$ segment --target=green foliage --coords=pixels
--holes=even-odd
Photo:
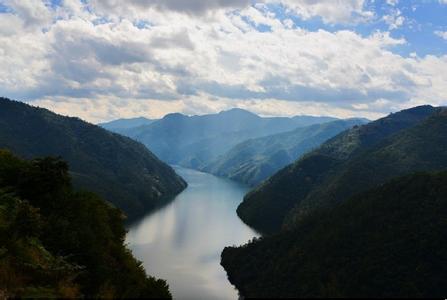
[[[111,298],[159,297],[171,298],[165,281],[146,276],[142,266],[124,245],[125,231],[123,224],[123,214],[93,193],[73,191],[67,164],[59,159],[50,157],[28,161],[22,160],[3,150],[0,151],[0,290],[6,291],[9,296],[30,297],[102,297]]]
[[[70,118],[57,115],[47,110],[33,107],[4,98],[0,98],[0,148],[6,148],[25,158],[31,158],[47,156],[60,156],[70,164],[71,174],[74,186],[81,189],[96,192],[122,210],[133,219],[162,204],[185,188],[186,184],[171,168],[160,161],[149,151],[143,145],[123,136],[109,132],[102,128],[85,122],[77,118]]]
[[[277,134],[245,141],[237,145],[216,160],[206,166],[204,170],[211,173],[254,186],[258,184],[282,168],[294,161],[305,153],[317,147],[330,138],[351,127],[365,123],[364,119],[350,119],[348,120],[340,120],[298,128],[292,131]]]
[[[389,179],[416,171],[432,171],[441,170],[447,167],[447,116],[438,109],[428,106],[422,106],[400,112],[362,126],[355,127],[342,133],[325,143],[317,149],[305,155],[295,163],[281,170],[256,189],[247,195],[237,210],[239,216],[248,224],[265,233],[277,232],[284,226],[293,226],[296,221],[315,209],[336,204],[354,194],[383,183]]]
[[[447,229],[447,172],[436,174],[416,174],[393,180],[386,184],[353,197],[332,208],[319,209],[302,218],[293,229],[259,239],[239,248],[225,248],[222,254],[222,264],[227,271],[230,280],[245,297],[295,297],[299,298],[320,297],[400,298],[415,297],[420,298],[445,297],[447,290],[447,240],[445,236]]]

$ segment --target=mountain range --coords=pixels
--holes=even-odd
[[[100,127],[75,118],[61,116],[44,109],[30,106],[21,102],[13,101],[6,98],[0,98],[0,148],[5,148],[24,158],[31,158],[45,156],[60,156],[70,164],[74,187],[96,192],[126,213],[130,219],[136,218],[165,202],[185,188],[186,184],[182,178],[177,175],[171,167],[162,162],[143,145],[126,137],[108,131]]]
[[[209,163],[236,145],[248,139],[259,137],[292,130],[299,127],[336,120],[334,118],[326,117],[298,116],[291,118],[282,117],[274,118],[263,118],[242,109],[232,109],[215,114],[196,116],[188,116],[178,113],[170,114],[150,124],[118,131],[143,143],[162,160],[168,163],[198,169],[203,168]]]

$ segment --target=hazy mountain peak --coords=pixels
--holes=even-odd
[[[121,118],[117,120],[117,121],[119,120],[126,121],[135,120],[133,121],[138,121],[151,120],[145,117],[139,116],[141,117],[125,118]]]
[[[126,129],[134,127],[142,126],[151,124],[151,123],[155,121],[144,117],[137,117],[133,118],[122,118],[98,124],[100,126],[106,129],[114,131],[121,129]]]
[[[170,113],[166,115],[161,119],[166,120],[179,120],[188,118],[188,116],[181,113]]]
[[[224,114],[233,115],[241,115],[254,116],[259,117],[259,116],[247,110],[246,110],[239,108],[232,108],[228,110],[226,110],[219,112],[219,115],[226,115]]]

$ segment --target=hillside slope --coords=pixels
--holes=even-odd
[[[365,119],[350,119],[335,121],[298,128],[292,131],[277,134],[245,141],[237,145],[216,160],[207,165],[203,170],[210,173],[254,186],[258,184],[275,173],[275,172],[299,158],[303,154],[317,147],[322,143],[343,131],[354,126],[366,123]]]
[[[412,171],[439,170],[447,164],[447,143],[447,125],[445,113],[440,113],[441,109],[437,109],[429,106],[422,106],[400,112],[362,126],[345,131],[327,142],[317,149],[309,153],[293,164],[281,170],[256,189],[248,194],[237,210],[238,214],[244,221],[258,230],[268,233],[280,230],[286,218],[290,223],[319,206],[330,205],[356,193],[384,182],[392,177],[402,175]],[[414,132],[410,131],[404,132],[418,125],[422,126]],[[428,121],[429,116],[434,117]]]
[[[333,209],[322,209],[303,218],[292,231],[287,231],[255,241],[237,248],[231,247],[225,248],[222,254],[222,264],[226,270],[230,280],[245,297],[291,297],[302,298],[327,297],[331,298],[346,297],[375,298],[421,298],[444,297],[447,292],[447,240],[444,235],[447,230],[447,172],[436,174],[418,174],[396,179],[386,184],[351,198]]]
[[[32,107],[23,103],[0,98],[0,148],[6,148],[23,157],[28,158],[44,156],[60,156],[70,164],[73,182],[76,187],[96,192],[128,214],[129,218],[134,218],[141,215],[159,205],[185,188],[186,183],[175,173],[173,169],[162,162],[141,144],[132,140],[83,121],[77,118],[71,118],[58,115],[44,109]]]
[[[0,150],[0,296],[7,298],[144,298],[152,297],[165,298],[171,297],[165,281],[146,276],[145,271],[141,265],[124,245],[126,231],[123,225],[122,212],[108,204],[96,195],[89,192],[77,192],[73,190],[67,164],[59,159],[50,157],[38,158],[28,161],[17,158],[7,151]]]

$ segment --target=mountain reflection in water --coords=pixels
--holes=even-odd
[[[246,186],[208,174],[189,169],[176,167],[176,171],[188,182],[188,188],[180,194],[169,204],[152,213],[130,227],[127,237],[127,241],[137,259],[141,260],[149,274],[167,280],[172,294],[175,299],[238,299],[237,290],[228,282],[225,271],[220,265],[220,254],[225,246],[244,244],[258,234],[243,223],[236,214],[236,208],[248,190]]]

